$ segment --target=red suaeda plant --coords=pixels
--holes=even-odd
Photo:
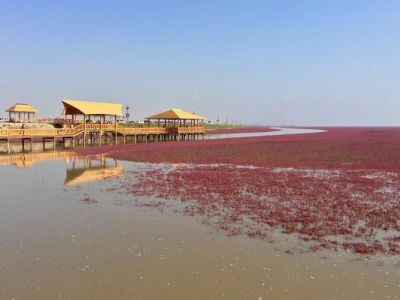
[[[134,169],[127,172],[120,183],[119,189],[136,196],[149,196],[158,198],[149,205],[157,207],[169,199],[180,199],[185,206],[184,214],[204,216],[204,222],[225,231],[230,235],[244,234],[253,237],[269,240],[272,234],[278,231],[284,234],[294,234],[310,245],[310,250],[343,248],[361,254],[384,253],[395,254],[400,253],[398,233],[400,229],[400,128],[328,128],[326,133],[217,140],[144,144],[84,149],[77,151],[85,155],[106,153],[113,158],[140,162],[169,163],[189,163],[180,165],[151,165],[146,169]]]
[[[391,170],[396,171],[400,170],[400,128],[395,127],[391,128],[324,128],[327,132],[308,134],[240,138],[213,140],[178,142],[150,143],[130,144],[114,146],[95,147],[77,150],[78,154],[89,155],[105,154],[116,159],[143,162],[189,163],[206,164],[215,164],[219,163],[262,166],[269,167],[286,167],[332,169],[340,168],[351,169],[364,169]]]
[[[376,171],[354,170],[336,170],[327,172],[323,170],[297,169],[256,168],[230,165],[211,166],[207,165],[183,165],[169,168],[152,166],[149,170],[135,169],[128,171],[120,184],[120,189],[136,196],[155,196],[148,206],[158,207],[163,203],[160,199],[179,199],[185,204],[184,213],[188,215],[203,215],[206,223],[232,235],[245,234],[253,238],[269,239],[270,234],[278,231],[285,234],[297,234],[301,240],[312,243],[309,250],[345,248],[357,253],[399,253],[400,238],[389,235],[385,237],[385,233],[400,231],[400,201],[400,180],[397,174],[392,173],[376,175]],[[385,238],[376,239],[378,233]],[[389,184],[392,189],[384,190]]]

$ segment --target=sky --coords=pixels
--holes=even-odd
[[[131,117],[136,120],[174,107],[178,107],[204,116],[215,121],[218,115],[221,122],[239,122],[244,124],[341,126],[400,125],[400,1],[396,0],[318,0],[314,1],[300,0],[232,0],[96,1],[36,1],[0,0],[0,116],[6,116],[4,110],[16,102],[29,103],[38,108],[40,117],[57,116],[61,110],[61,99],[81,99],[120,103],[131,106]]]

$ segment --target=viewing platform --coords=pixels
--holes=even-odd
[[[202,124],[203,117],[178,109],[174,109],[155,115],[146,118],[147,122],[141,127],[130,127],[126,124],[121,124],[117,121],[121,114],[121,109],[122,105],[110,103],[92,102],[83,101],[63,100],[64,107],[63,111],[64,119],[59,119],[62,123],[63,128],[25,128],[23,124],[20,128],[12,128],[0,129],[0,142],[7,143],[8,147],[10,142],[21,142],[23,147],[27,141],[32,146],[32,142],[42,142],[44,149],[46,142],[52,142],[54,147],[56,143],[62,143],[71,142],[72,146],[79,145],[114,143],[162,141],[178,141],[204,139],[205,129]]]

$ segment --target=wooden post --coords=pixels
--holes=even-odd
[[[115,114],[114,118],[115,124],[115,144],[117,144],[117,117]]]
[[[100,116],[100,136],[102,136],[102,126],[103,120],[101,114]]]
[[[83,144],[84,148],[86,144],[86,137],[87,127],[86,120],[86,116],[84,113],[84,123],[83,138]]]

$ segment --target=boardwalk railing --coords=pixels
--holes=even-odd
[[[95,132],[116,132],[120,135],[126,136],[135,135],[166,135],[189,134],[204,134],[204,127],[176,127],[178,128],[170,127],[143,127],[133,128],[123,127],[119,125],[115,126],[115,124],[86,124],[86,133]],[[0,139],[21,138],[37,138],[41,137],[45,138],[47,137],[51,138],[74,137],[84,133],[85,129],[85,124],[80,124],[70,128],[64,128],[56,129],[58,128],[43,129],[39,128],[31,129],[0,129]]]
[[[136,135],[163,134],[171,134],[169,130],[169,128],[157,127],[152,127],[134,128],[130,128],[118,127],[118,132],[123,135]]]
[[[177,128],[176,128],[179,134],[190,134],[201,133],[201,134],[205,132],[205,131],[204,127],[179,127]]]

